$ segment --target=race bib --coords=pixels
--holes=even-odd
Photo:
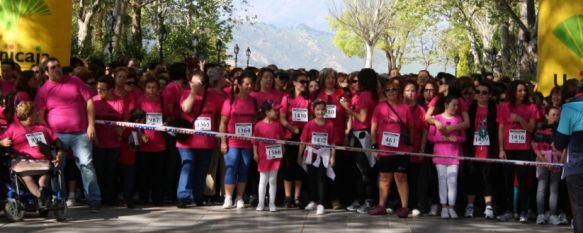
[[[163,125],[163,118],[161,113],[146,113],[146,124],[153,125]]]
[[[268,160],[279,159],[280,159],[283,157],[283,153],[281,145],[268,145],[270,146],[266,146],[266,156]]]
[[[509,132],[509,143],[512,144],[525,144],[526,142],[526,130],[512,129],[510,129]]]
[[[43,133],[41,132],[37,132],[33,133],[30,133],[25,135],[27,139],[29,146],[34,147],[36,147],[38,142],[43,142],[41,143],[47,144],[46,140]]]
[[[328,133],[323,133],[313,132],[311,137],[312,141],[311,143],[314,144],[327,145],[328,143]]]
[[[399,144],[400,136],[400,134],[388,132],[383,132],[382,140],[381,145],[389,147],[398,148]]]
[[[325,118],[331,119],[335,119],[336,117],[336,109],[337,111],[336,105],[326,105],[326,113],[324,117]]]
[[[292,121],[297,122],[308,122],[308,110],[304,108],[292,108]]]
[[[211,129],[211,118],[209,117],[198,117],[195,122],[195,130],[204,131],[210,131]]]
[[[235,126],[235,131],[236,135],[241,136],[252,136],[252,123],[236,123]]]
[[[490,144],[489,135],[487,134],[483,137],[481,137],[479,132],[475,132],[474,134],[474,138],[473,145],[476,146],[489,146]]]

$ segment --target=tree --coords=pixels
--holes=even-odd
[[[335,4],[330,11],[332,17],[341,24],[351,29],[356,35],[362,39],[365,45],[366,53],[365,68],[372,68],[372,58],[374,48],[381,36],[382,32],[386,30],[389,26],[391,19],[394,14],[393,7],[398,0],[344,0],[344,10],[340,11]]]
[[[76,39],[77,55],[85,55],[89,53],[91,46],[91,34],[90,36],[91,28],[91,24],[95,14],[100,8],[103,0],[78,0],[74,2],[74,8],[76,11],[77,28]]]

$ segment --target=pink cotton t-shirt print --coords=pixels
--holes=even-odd
[[[12,147],[15,152],[25,154],[31,158],[38,159],[45,159],[45,155],[40,152],[37,142],[42,142],[50,146],[57,138],[53,131],[47,127],[43,125],[36,125],[26,128],[16,120],[8,128],[0,137],[0,139],[11,138],[13,141]]]
[[[365,121],[361,122],[353,118],[352,121],[352,130],[361,130],[370,129],[370,125],[374,109],[376,106],[376,101],[372,98],[372,94],[368,91],[364,91],[360,92],[354,94],[351,100],[351,105],[354,112],[359,113],[363,109],[367,109],[367,117]]]
[[[153,99],[151,99],[145,95],[138,99],[137,103],[137,107],[140,107],[146,114],[146,123],[154,125],[163,125],[163,117],[161,105],[161,97],[157,96]],[[143,143],[139,146],[138,150],[144,152],[154,152],[165,151],[166,147],[165,139],[163,133],[158,131],[152,130],[144,130],[144,134],[148,137],[149,141],[147,143]]]
[[[336,140],[338,140],[333,143],[339,145],[343,144],[345,129],[346,131],[347,121],[346,123],[347,118],[346,113],[339,101],[341,97],[346,97],[343,91],[340,89],[331,95],[327,95],[324,91],[320,91],[316,97],[318,99],[324,100],[327,104],[327,111],[325,117],[327,122],[329,122],[333,124],[335,128],[335,133],[338,135],[335,135]]]
[[[223,104],[221,114],[222,116],[229,117],[229,120],[227,126],[227,133],[234,134],[241,136],[251,136],[254,134],[252,132],[256,114],[257,110],[257,105],[256,107],[254,101],[251,96],[244,100],[236,96],[231,104],[231,99],[226,99]],[[229,147],[238,148],[252,148],[252,143],[248,140],[242,140],[229,138],[227,142]]]
[[[217,119],[221,110],[223,102],[220,101],[221,98],[214,92],[209,91],[201,112],[192,126],[192,129],[195,129],[205,131],[218,131],[218,126]],[[217,146],[217,139],[213,136],[191,135],[183,141],[177,141],[176,146],[180,148],[207,149],[215,149]],[[181,114],[181,117],[188,122],[193,122],[194,115],[196,114],[200,107],[203,96],[201,95],[197,95],[194,103],[190,112]],[[184,90],[180,101],[180,105],[187,98],[190,93],[190,90]],[[202,128],[195,128],[196,125]]]
[[[462,144],[465,140],[465,130],[459,130],[450,132],[444,135],[434,126],[436,125],[431,125],[429,129],[428,136],[428,140],[434,142],[434,149],[433,151],[435,155],[458,156],[462,156]],[[460,124],[464,120],[459,116],[457,116],[450,118],[443,116],[443,113],[438,115],[434,116],[435,120],[445,125],[453,125]],[[459,160],[453,159],[441,158],[433,158],[433,162],[436,164],[459,164]],[[445,137],[449,136],[455,136],[456,140],[455,142],[445,141]]]
[[[125,103],[123,99],[114,96],[113,99],[107,100],[103,100],[98,94],[92,98],[94,102],[95,108],[95,115],[97,120],[119,121],[123,119],[123,115],[126,111]],[[120,147],[120,139],[117,134],[115,130],[117,126],[100,124],[96,124],[96,136],[95,145],[100,148],[116,148]]]
[[[251,95],[253,97],[257,100],[258,107],[261,107],[266,101],[270,101],[272,103],[276,104],[280,104],[284,95],[282,93],[275,90],[273,90],[269,92],[262,92],[260,91],[252,92]]]
[[[512,107],[509,103],[503,103],[499,105],[497,113],[497,124],[504,124],[504,137],[503,141],[505,150],[530,150],[531,146],[532,134],[528,132],[517,122],[511,122],[511,113],[515,113],[521,117],[527,122],[531,119],[538,120],[539,116],[538,110],[534,104],[520,104]]]
[[[287,120],[289,124],[300,128],[300,129],[304,128],[305,124],[309,121],[311,112],[310,109],[311,105],[310,101],[302,96],[298,96],[292,99],[288,96],[284,96],[281,103],[280,114],[287,114]],[[292,133],[288,130],[286,130],[285,138],[289,139],[292,137]]]
[[[397,116],[388,106],[387,102],[379,102],[373,113],[371,122],[378,124],[377,137],[377,142],[380,149],[384,150],[404,152],[411,152],[411,146],[406,145],[405,143],[404,135],[401,135],[401,125]],[[413,125],[413,119],[408,106],[401,104],[392,106],[407,128],[411,128]],[[393,153],[380,153],[379,156],[387,156],[394,155]]]
[[[282,156],[283,156],[283,146],[285,145],[271,143],[267,143],[259,141],[252,142],[257,146],[257,151],[259,160],[258,165],[258,172],[267,172],[271,171],[278,170],[280,166],[281,158],[276,158]],[[269,123],[263,121],[259,121],[255,126],[254,131],[254,136],[259,137],[275,139],[282,139],[284,135],[283,129],[278,121],[273,121]],[[269,147],[271,158],[267,158],[266,147]],[[282,152],[281,154],[278,152]]]

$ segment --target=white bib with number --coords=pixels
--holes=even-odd
[[[325,118],[331,119],[335,119],[336,117],[336,109],[337,111],[336,105],[326,105],[326,113],[324,117]]]
[[[479,132],[475,132],[474,134],[474,138],[473,145],[476,146],[490,146],[490,142],[489,135],[487,134],[483,137],[481,137]]]
[[[328,133],[323,133],[313,132],[311,137],[312,141],[311,143],[314,144],[327,145],[328,143]]]
[[[211,129],[211,118],[209,117],[198,117],[195,122],[195,130],[204,131],[210,131]]]
[[[266,147],[266,156],[268,160],[279,159],[280,159],[283,157],[283,153],[281,145],[269,145],[267,146]]]
[[[161,113],[146,113],[146,124],[153,125],[163,125],[163,118]]]
[[[235,134],[239,136],[252,136],[252,123],[235,123]]]
[[[304,108],[292,108],[292,121],[297,122],[308,122],[308,110]]]
[[[388,132],[383,132],[382,140],[381,145],[389,147],[398,148],[399,145],[400,135],[401,134]]]
[[[25,135],[29,144],[29,146],[34,147],[36,147],[38,142],[43,142],[41,143],[47,144],[46,140],[43,133],[41,132],[37,132],[33,133],[30,133]]]
[[[509,143],[512,144],[525,144],[526,142],[526,134],[527,134],[526,130],[512,129],[510,129],[509,132]]]

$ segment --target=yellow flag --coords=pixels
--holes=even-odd
[[[558,85],[563,85],[563,76],[565,75],[570,79],[574,78],[579,79],[583,78],[583,5],[581,0],[540,0],[540,6],[538,24],[538,54],[539,58],[538,63],[538,89],[546,96],[555,85],[554,76],[557,76]]]
[[[20,64],[23,70],[29,69],[32,65],[40,62],[44,57],[53,56],[58,58],[62,65],[68,65],[70,60],[71,44],[72,0],[0,0],[0,59],[11,59]]]

